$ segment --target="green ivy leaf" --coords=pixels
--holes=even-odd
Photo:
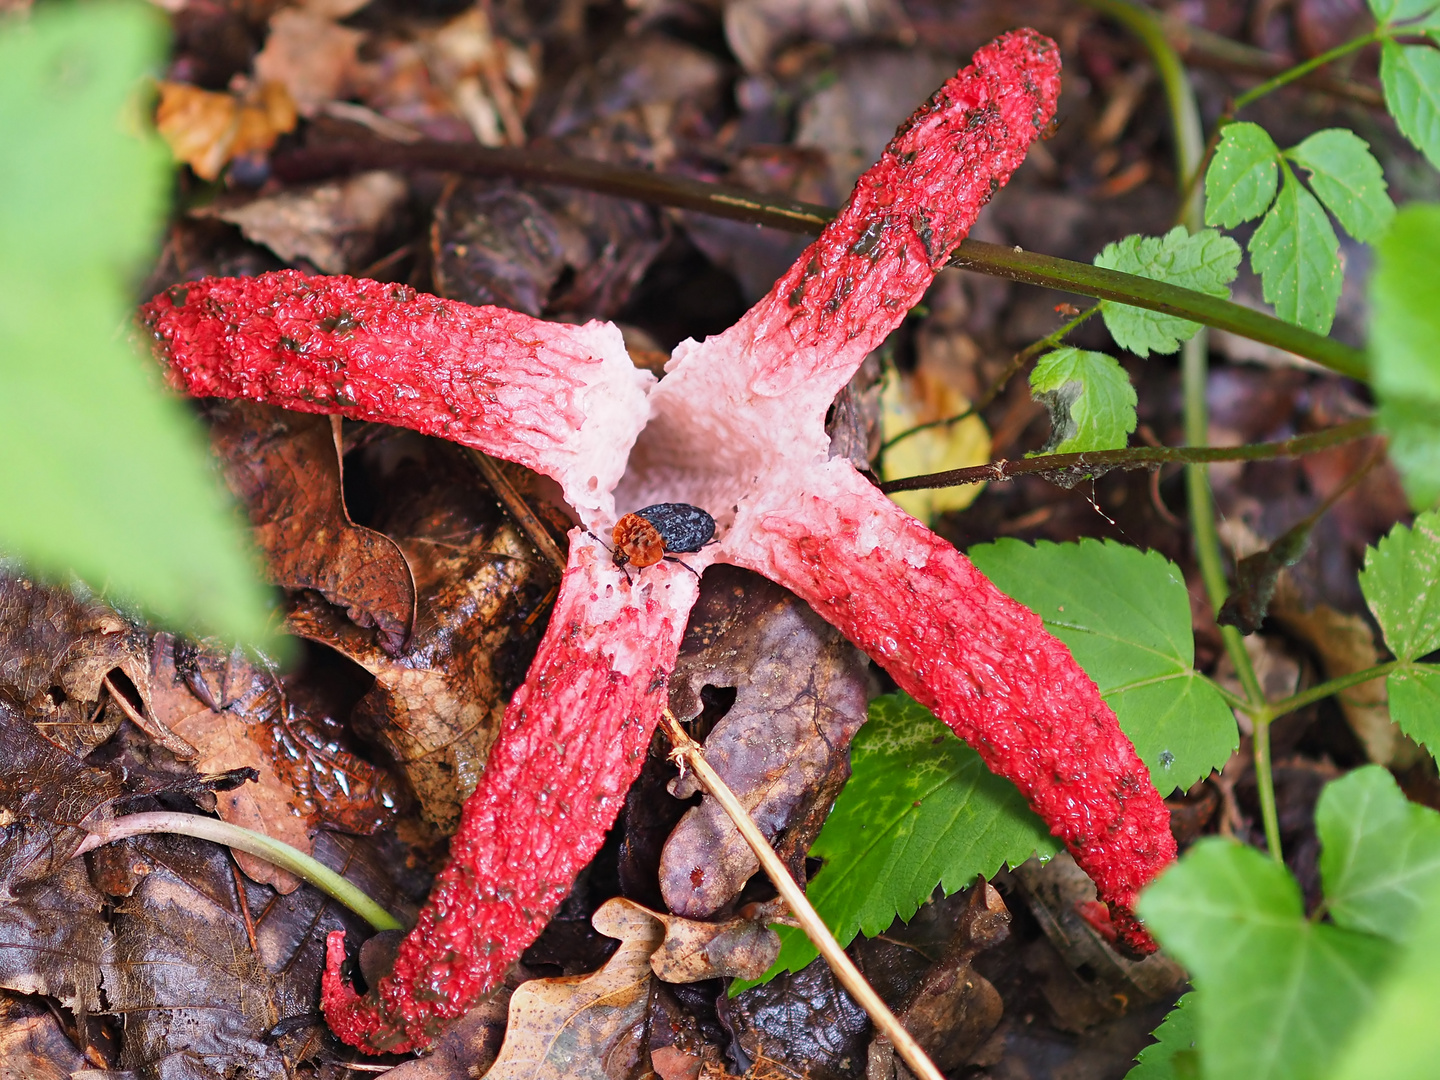
[[[1229,283],[1235,279],[1241,257],[1240,247],[1234,240],[1210,229],[1191,235],[1180,225],[1160,238],[1133,235],[1106,246],[1094,261],[1094,265],[1181,286],[1221,298],[1229,298]],[[1107,300],[1101,304],[1101,314],[1117,344],[1145,358],[1152,351],[1168,355],[1177,352],[1181,341],[1191,338],[1201,326],[1193,321]]]
[[[1362,242],[1372,243],[1380,238],[1389,227],[1395,216],[1395,207],[1389,196],[1381,167],[1371,153],[1368,144],[1348,129],[1334,128],[1317,132],[1286,152],[1287,157],[1310,173],[1310,187],[1351,236]]]
[[[1440,1057],[1440,978],[1440,889],[1432,889],[1420,901],[1421,915],[1398,962],[1383,984],[1375,1007],[1356,1031],[1329,1080],[1432,1080]]]
[[[1440,339],[1440,206],[1418,204],[1405,207],[1376,249],[1376,266],[1370,282],[1370,349],[1373,385],[1380,405],[1378,418],[1390,437],[1389,453],[1398,468],[1412,504],[1418,510],[1440,501],[1440,349],[1435,348]]]
[[[1066,644],[1112,708],[1162,794],[1187,787],[1227,761],[1239,742],[1234,716],[1214,686],[1194,669],[1194,644],[1189,597],[1181,571],[1161,555],[1114,543],[1085,539],[1078,543],[1030,545],[1013,539],[974,547],[967,554],[1001,591],[1038,612],[1048,630]]]
[[[1300,889],[1286,869],[1256,850],[1221,838],[1203,839],[1141,896],[1138,912],[1168,950],[1188,968],[1196,987],[1200,1054],[1207,1080],[1309,1080],[1322,1075],[1354,1026],[1372,1008],[1378,983],[1398,950],[1386,939],[1306,919]]]
[[[1440,510],[1431,510],[1416,517],[1413,528],[1398,524],[1372,548],[1367,548],[1359,583],[1367,603],[1381,628],[1387,647],[1401,660],[1414,660],[1440,649]]]
[[[1033,854],[1052,855],[1060,845],[1010,782],[992,774],[976,754],[921,705],[901,693],[872,700],[869,719],[856,736],[851,749],[852,774],[810,852],[826,862],[807,887],[807,896],[843,946],[861,932],[874,936],[889,927],[897,915],[909,920],[940,883],[948,894],[972,883],[978,873],[991,877],[1002,864],[1018,865]],[[803,933],[781,927],[782,951],[763,981],[781,972],[803,968],[818,954]]]
[[[1046,354],[1040,358],[1029,379],[1032,395],[1050,411],[1051,437],[1038,453],[1064,453],[1123,448],[1136,425],[1137,396],[1127,373],[1115,359],[1105,354],[1065,347]]]
[[[71,572],[144,607],[179,628],[202,628],[257,642],[267,637],[267,607],[216,475],[208,468],[204,438],[183,405],[164,394],[152,363],[137,356],[120,331],[134,319],[129,290],[135,268],[151,254],[168,191],[167,156],[157,140],[135,134],[139,80],[162,58],[166,33],[163,19],[142,3],[42,6],[28,21],[8,20],[0,31],[0,127],[6,142],[0,165],[0,461],[0,548],[39,572],[62,577]]]
[[[1125,1080],[1200,1080],[1201,1073],[1196,1022],[1196,993],[1192,991],[1182,997],[1152,1034],[1157,1041],[1143,1049],[1136,1058],[1137,1065],[1126,1074]]]
[[[1248,244],[1253,268],[1261,275],[1264,299],[1275,307],[1277,317],[1324,335],[1332,323],[1343,280],[1338,258],[1339,244],[1329,220],[1318,201],[1287,170],[1286,181],[1277,199]]]
[[[1316,828],[1323,845],[1319,863],[1329,912],[1337,925],[1404,942],[1421,910],[1421,898],[1440,887],[1440,813],[1407,800],[1391,774],[1380,766],[1370,765],[1354,771],[1326,786],[1316,807]]]
[[[1206,208],[1205,221],[1207,225],[1232,228],[1265,212],[1276,194],[1278,148],[1264,128],[1250,122],[1236,122],[1224,126],[1221,140],[1206,172]]]
[[[1401,131],[1427,158],[1433,166],[1440,169],[1440,51],[1425,45],[1400,45],[1387,40],[1382,46],[1380,74],[1387,108]]]

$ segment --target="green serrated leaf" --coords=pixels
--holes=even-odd
[[[1310,1080],[1322,1074],[1359,1020],[1373,1007],[1377,985],[1398,950],[1389,940],[1306,919],[1299,887],[1286,869],[1256,850],[1221,838],[1203,839],[1141,896],[1138,912],[1163,945],[1190,971],[1196,988],[1200,1055],[1207,1080]]]
[[[1382,984],[1376,1006],[1355,1031],[1333,1072],[1326,1074],[1332,1080],[1433,1080],[1440,1057],[1440,979],[1440,889],[1433,889],[1422,899],[1420,916],[1399,960]]]
[[[1440,510],[1431,510],[1416,516],[1413,528],[1398,524],[1372,548],[1367,548],[1359,582],[1367,603],[1381,628],[1387,647],[1401,660],[1416,660],[1440,648]]]
[[[807,887],[807,896],[843,946],[860,931],[872,936],[888,928],[896,916],[909,920],[940,884],[948,894],[972,883],[978,873],[991,876],[1004,864],[1017,865],[1036,853],[1047,857],[1059,850],[1059,844],[1010,782],[991,774],[979,757],[926,709],[901,693],[872,700],[869,719],[851,745],[852,774],[810,852],[826,862]],[[782,932],[782,952],[765,979],[786,970],[799,970],[818,954],[801,932]]]
[[[1125,1075],[1125,1080],[1201,1080],[1196,1019],[1195,991],[1191,991],[1182,997],[1152,1034],[1157,1042],[1146,1047],[1136,1058],[1137,1064]]]
[[[1277,199],[1248,244],[1253,268],[1261,275],[1264,299],[1275,307],[1277,317],[1318,333],[1327,334],[1333,320],[1343,280],[1338,254],[1339,244],[1326,213],[1312,194],[1286,170],[1286,181]]]
[[[1334,128],[1317,132],[1286,152],[1287,157],[1310,173],[1310,187],[1351,236],[1362,242],[1373,243],[1383,235],[1394,219],[1395,207],[1389,196],[1381,167],[1371,153],[1368,144],[1348,129]]]
[[[1225,126],[1205,178],[1206,200],[1205,224],[1230,228],[1262,215],[1276,195],[1279,149],[1265,130],[1254,123],[1236,122]]]
[[[1379,421],[1390,437],[1390,455],[1399,470],[1412,504],[1417,510],[1440,502],[1440,350],[1435,347],[1440,340],[1440,205],[1410,205],[1397,214],[1394,226],[1376,246],[1376,266],[1370,282],[1370,348],[1372,381],[1379,403]]]
[[[1136,425],[1136,394],[1127,373],[1115,359],[1105,354],[1067,347],[1052,351],[1041,357],[1030,377],[1032,395],[1049,409],[1052,428],[1050,438],[1038,454],[1064,453],[1123,448]]]
[[[1401,131],[1427,158],[1433,166],[1440,169],[1440,51],[1426,45],[1400,45],[1387,40],[1382,46],[1380,74],[1387,108]]]
[[[1213,685],[1194,669],[1194,643],[1188,594],[1181,571],[1157,552],[1145,552],[1113,542],[1087,539],[1069,545],[1005,540],[972,548],[967,554],[998,588],[1038,613],[1051,633],[1064,642],[1111,706],[1162,794],[1185,788],[1225,763],[1239,743],[1235,717]]]
[[[1427,747],[1433,755],[1440,755],[1440,664],[1409,664],[1394,671],[1387,677],[1387,690],[1390,715],[1404,733]]]
[[[1426,13],[1436,7],[1436,0],[1368,0],[1370,9],[1377,23],[1382,26],[1394,23],[1402,23]]]
[[[1326,786],[1317,805],[1315,822],[1322,849],[1319,864],[1329,913],[1339,926],[1404,942],[1420,912],[1422,898],[1440,886],[1440,813],[1407,800],[1388,769],[1372,765],[1355,770]]]
[[[0,31],[0,127],[6,143],[0,164],[0,396],[0,549],[41,572],[62,577],[72,571],[182,628],[200,627],[257,642],[267,635],[266,605],[216,475],[208,469],[204,439],[182,405],[164,395],[151,362],[142,360],[117,332],[131,322],[129,275],[152,250],[168,190],[166,153],[156,140],[125,129],[143,73],[160,63],[166,34],[163,19],[142,3],[43,6],[28,21],[8,20]]]
[[[1229,283],[1235,279],[1242,253],[1237,242],[1210,229],[1191,235],[1184,227],[1178,226],[1162,237],[1133,235],[1108,245],[1094,260],[1095,265],[1180,286],[1219,297],[1229,298]],[[1200,325],[1189,320],[1106,300],[1101,306],[1101,314],[1117,344],[1145,358],[1152,351],[1166,355],[1178,351],[1180,343],[1196,334]]]

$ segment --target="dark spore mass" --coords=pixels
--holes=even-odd
[[[696,506],[683,503],[661,503],[635,511],[636,515],[650,522],[661,535],[668,553],[685,553],[698,551],[714,537],[715,523],[711,515]]]

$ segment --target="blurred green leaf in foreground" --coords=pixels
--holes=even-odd
[[[143,127],[136,107],[142,76],[162,58],[166,34],[162,16],[139,1],[45,6],[30,18],[8,20],[0,34],[0,335],[0,551],[49,577],[73,574],[173,626],[205,630],[256,643],[267,636],[266,604],[217,476],[208,470],[203,437],[181,404],[164,394],[157,373],[129,342],[134,274],[150,252],[164,213],[169,173],[163,148]]]

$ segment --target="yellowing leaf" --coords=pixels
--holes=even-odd
[[[934,426],[906,438],[884,451],[881,477],[886,480],[963,468],[986,463],[990,458],[991,438],[983,420],[977,414],[957,423]],[[969,407],[969,401],[948,383],[922,368],[912,376],[901,376],[892,370],[887,373],[881,396],[882,438],[887,441],[920,424],[960,415]],[[896,493],[890,498],[916,518],[928,524],[941,514],[968,508],[984,487],[978,484],[924,491]]]
[[[297,122],[297,108],[283,84],[265,83],[245,100],[230,93],[208,91],[183,83],[159,82],[160,99],[156,112],[156,127],[177,160],[190,166],[200,178],[214,180],[232,159],[267,152],[281,135],[294,129]]]

